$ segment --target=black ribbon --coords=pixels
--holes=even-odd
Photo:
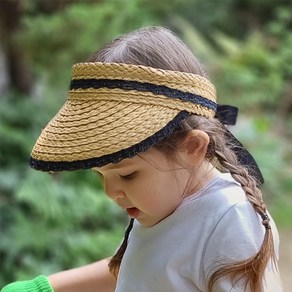
[[[264,179],[262,174],[254,158],[248,151],[235,137],[226,127],[226,135],[228,139],[232,142],[233,148],[232,148],[235,153],[237,157],[239,162],[249,170],[249,173],[257,179],[259,185],[264,184]],[[236,123],[238,112],[238,108],[233,106],[225,105],[217,105],[217,109],[215,117],[224,125],[235,125]]]
[[[221,121],[224,125],[235,125],[237,120],[238,110],[238,108],[233,106],[227,105],[222,105],[218,104],[217,107],[217,109],[215,117],[216,118]]]

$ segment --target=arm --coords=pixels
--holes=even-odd
[[[47,277],[43,275],[41,275],[31,280],[14,282],[7,285],[1,289],[1,292],[75,292],[115,292],[116,280],[113,275],[109,272],[108,265],[108,259],[104,259],[97,262],[81,267],[53,274]]]
[[[114,277],[109,271],[108,265],[109,259],[104,259],[97,262],[88,265],[73,269],[53,274],[48,277],[49,281],[55,292],[80,292],[78,291],[87,292],[106,292],[115,291],[116,281]]]

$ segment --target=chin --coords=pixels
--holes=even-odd
[[[163,220],[165,218],[159,219],[152,219],[152,221],[149,217],[147,221],[147,218],[136,218],[136,219],[140,224],[141,225],[145,227],[150,227],[154,226]]]

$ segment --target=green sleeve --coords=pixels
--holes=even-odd
[[[47,277],[42,275],[40,275],[33,279],[28,281],[22,281],[14,282],[2,288],[1,292],[54,292],[54,291],[50,285]]]

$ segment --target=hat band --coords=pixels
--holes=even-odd
[[[109,89],[104,87],[97,89],[93,88],[83,89],[70,90],[68,96],[68,101],[79,103],[93,103],[95,104],[92,108],[98,107],[99,102],[106,102],[110,103],[114,102],[123,104],[130,107],[130,108],[139,107],[139,112],[142,108],[147,111],[147,109],[155,107],[158,111],[171,110],[177,112],[184,110],[194,114],[204,116],[208,118],[214,117],[215,113],[214,110],[200,104],[184,100],[184,101],[174,98],[170,98],[164,95],[157,95],[151,92],[132,90],[127,91],[117,88]],[[84,113],[84,117],[86,116]]]
[[[76,79],[71,81],[70,90],[87,89],[98,89],[103,88],[114,89],[116,88],[128,91],[133,90],[143,92],[149,92],[156,95],[162,95],[171,98],[178,99],[183,101],[187,101],[207,108],[215,112],[217,107],[216,103],[204,97],[194,93],[186,92],[176,89],[168,87],[164,85],[158,85],[150,83],[146,83],[137,81],[122,80],[117,79],[113,80],[109,79]]]
[[[142,83],[147,83],[161,86],[163,85],[172,89],[177,89],[184,92],[194,93],[210,100],[216,103],[216,90],[213,84],[208,79],[197,74],[175,71],[158,69],[139,65],[124,64],[118,63],[103,63],[97,62],[95,63],[78,63],[73,66],[72,71],[72,80],[91,79],[121,80],[126,81],[136,81]]]

